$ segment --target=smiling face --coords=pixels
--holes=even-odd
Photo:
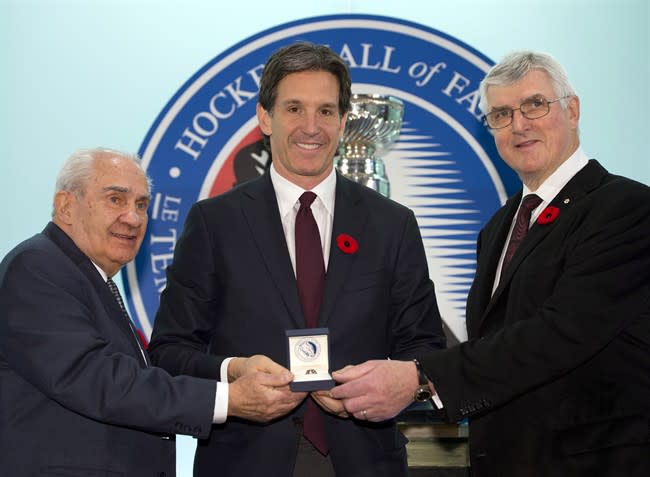
[[[263,133],[269,136],[274,167],[280,175],[304,189],[309,190],[316,186],[331,172],[338,143],[344,129],[347,113],[343,114],[339,109],[339,88],[337,78],[327,71],[304,71],[288,74],[278,83],[276,99],[271,112],[257,105],[257,116]]]
[[[80,250],[111,277],[124,265],[132,260],[138,251],[143,239],[147,223],[147,209],[149,202],[149,190],[147,180],[142,170],[131,160],[124,157],[105,154],[98,154],[93,165],[93,171],[81,194],[65,191],[58,191],[55,196],[55,213],[54,220],[72,239]]]
[[[500,155],[509,166],[516,171],[522,181],[533,191],[561,165],[578,147],[579,100],[575,95],[567,98],[568,104],[566,109],[562,109],[560,102],[551,103],[548,115],[535,119],[527,119],[518,111],[514,111],[512,124],[504,128],[494,130],[495,143]],[[512,84],[503,86],[489,86],[487,90],[487,100],[491,111],[503,108],[519,108],[521,103],[539,94],[549,100],[555,100],[557,95],[547,74],[540,70],[532,70],[520,80]]]

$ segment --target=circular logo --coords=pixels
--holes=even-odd
[[[308,362],[315,361],[319,357],[321,353],[320,344],[317,340],[307,338],[299,341],[295,344],[294,349],[294,355],[300,360],[304,362]]]
[[[520,185],[514,173],[498,159],[492,136],[483,125],[479,106],[478,85],[493,62],[477,51],[442,32],[417,24],[392,18],[364,15],[338,15],[311,18],[280,25],[247,39],[214,58],[186,82],[164,108],[149,131],[139,151],[145,167],[154,184],[148,230],[139,254],[122,272],[130,312],[146,336],[150,336],[153,321],[166,280],[165,269],[169,265],[188,210],[195,201],[216,195],[263,173],[270,157],[263,145],[255,114],[260,76],[266,59],[279,47],[300,40],[330,45],[350,66],[354,93],[392,95],[404,103],[404,123],[398,140],[383,158],[392,198],[412,209],[418,220],[442,317],[449,331],[459,340],[465,339],[465,302],[475,271],[475,239],[482,225]]]

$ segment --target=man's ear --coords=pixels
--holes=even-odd
[[[76,201],[76,196],[72,193],[65,191],[59,191],[55,193],[54,202],[55,218],[62,223],[69,225],[72,223],[72,212],[73,202]]]
[[[260,103],[257,103],[256,108],[256,113],[259,125],[260,128],[265,135],[270,136],[272,135],[271,117],[270,113],[263,108]]]
[[[575,129],[577,129],[580,116],[580,102],[579,97],[574,95],[568,99],[567,111],[569,119],[574,126]]]

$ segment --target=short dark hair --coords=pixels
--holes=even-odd
[[[269,58],[264,67],[261,79],[258,102],[267,111],[271,113],[274,106],[277,94],[277,88],[280,81],[289,74],[305,71],[325,71],[334,75],[337,79],[339,86],[339,96],[338,100],[339,114],[342,115],[350,109],[351,87],[351,81],[348,68],[343,59],[327,46],[301,41],[289,45],[276,50]]]

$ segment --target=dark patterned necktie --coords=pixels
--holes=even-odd
[[[148,366],[148,362],[146,356],[139,338],[131,320],[126,309],[120,293],[118,288],[114,281],[108,277],[106,282],[109,289],[111,293],[117,302],[122,312],[123,316],[126,320],[133,336],[145,362]]]
[[[540,197],[534,194],[529,194],[524,198],[517,214],[515,222],[506,251],[503,262],[501,272],[501,278],[503,278],[505,271],[516,251],[526,235],[529,229],[532,211],[543,201]]]
[[[311,210],[311,205],[317,196],[312,192],[308,191],[303,193],[299,199],[300,205],[296,218],[295,226],[296,268],[296,279],[306,327],[316,327],[322,299],[322,293],[325,276],[325,269],[319,230]],[[308,399],[306,406],[303,425],[303,434],[321,454],[328,455],[328,447],[324,432],[321,413],[319,409],[312,399]]]

